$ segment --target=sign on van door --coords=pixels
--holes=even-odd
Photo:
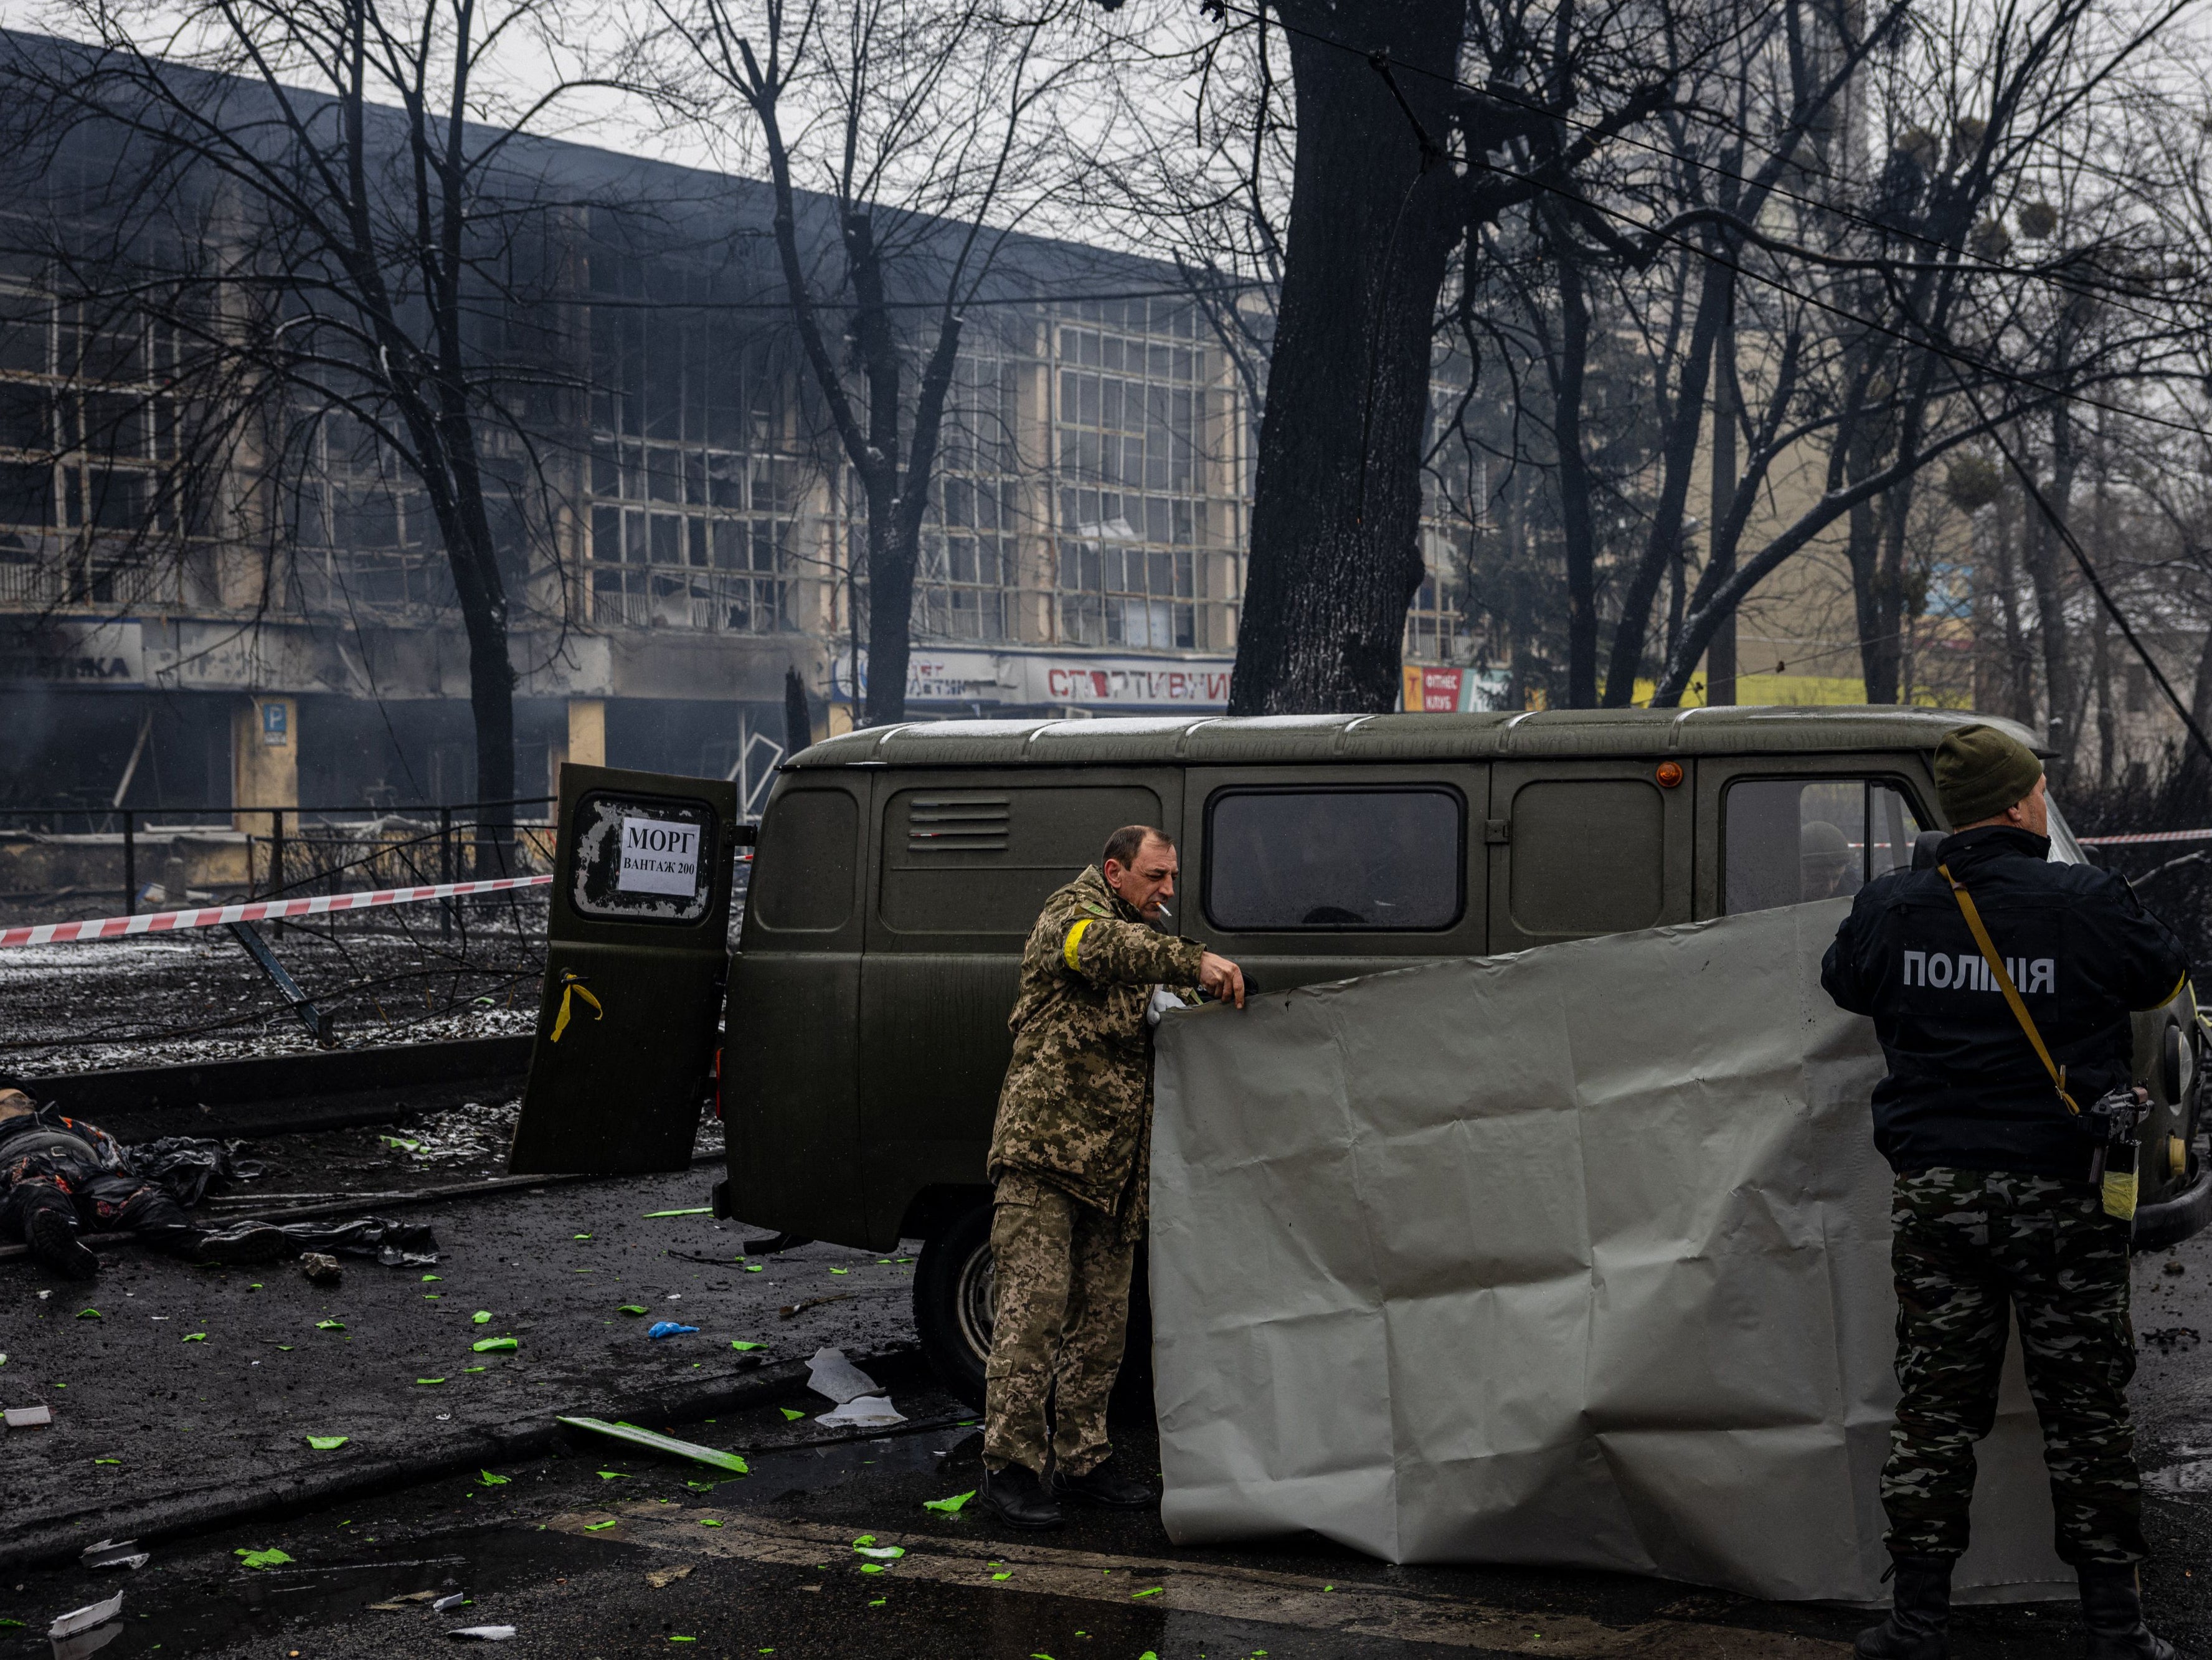
[[[702,1104],[708,1095],[724,978],[736,809],[736,786],[726,781],[569,765],[562,768],[547,962],[528,1084],[509,1161],[512,1171],[533,1174],[672,1171],[688,1168]]]

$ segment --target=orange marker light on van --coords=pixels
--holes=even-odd
[[[1679,763],[1670,760],[1661,763],[1655,770],[1655,778],[1662,787],[1671,789],[1677,787],[1683,781],[1685,775],[1684,769]]]

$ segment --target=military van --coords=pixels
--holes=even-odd
[[[1914,858],[1916,840],[1940,830],[1931,757],[1942,735],[1974,716],[1917,708],[1723,708],[1319,717],[969,721],[896,726],[838,735],[785,761],[757,828],[739,823],[729,784],[570,765],[562,769],[546,988],[512,1168],[519,1172],[681,1171],[710,1075],[728,1143],[715,1213],[788,1234],[881,1251],[920,1238],[915,1313],[923,1345],[950,1387],[980,1401],[991,1313],[985,1154],[1010,1045],[1019,952],[1042,899],[1091,862],[1114,827],[1146,822],[1178,838],[1182,873],[1169,926],[1238,961],[1261,990],[1344,978],[1436,957],[1478,956],[1842,896]],[[2190,990],[2135,1021],[2136,1074],[2158,1104],[2143,1128],[2137,1243],[2146,1250],[2195,1233],[2212,1214],[2212,1181],[2197,1145],[2201,1034]],[[737,951],[726,950],[733,871],[750,848],[750,885]],[[2084,859],[2053,802],[2053,859]]]

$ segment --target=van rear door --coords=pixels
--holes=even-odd
[[[567,764],[562,768],[546,969],[527,1087],[509,1158],[513,1173],[656,1173],[688,1168],[712,1069],[718,1008],[726,974],[732,857],[737,837],[735,785],[726,781]]]

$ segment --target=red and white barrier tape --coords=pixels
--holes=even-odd
[[[2083,846],[2110,846],[2212,840],[2212,827],[2176,830],[2078,837],[2077,841]]]
[[[550,885],[553,879],[550,874],[416,886],[325,896],[279,899],[86,921],[12,927],[0,930],[0,948],[108,939],[224,925],[234,922],[283,919],[505,891]]]

